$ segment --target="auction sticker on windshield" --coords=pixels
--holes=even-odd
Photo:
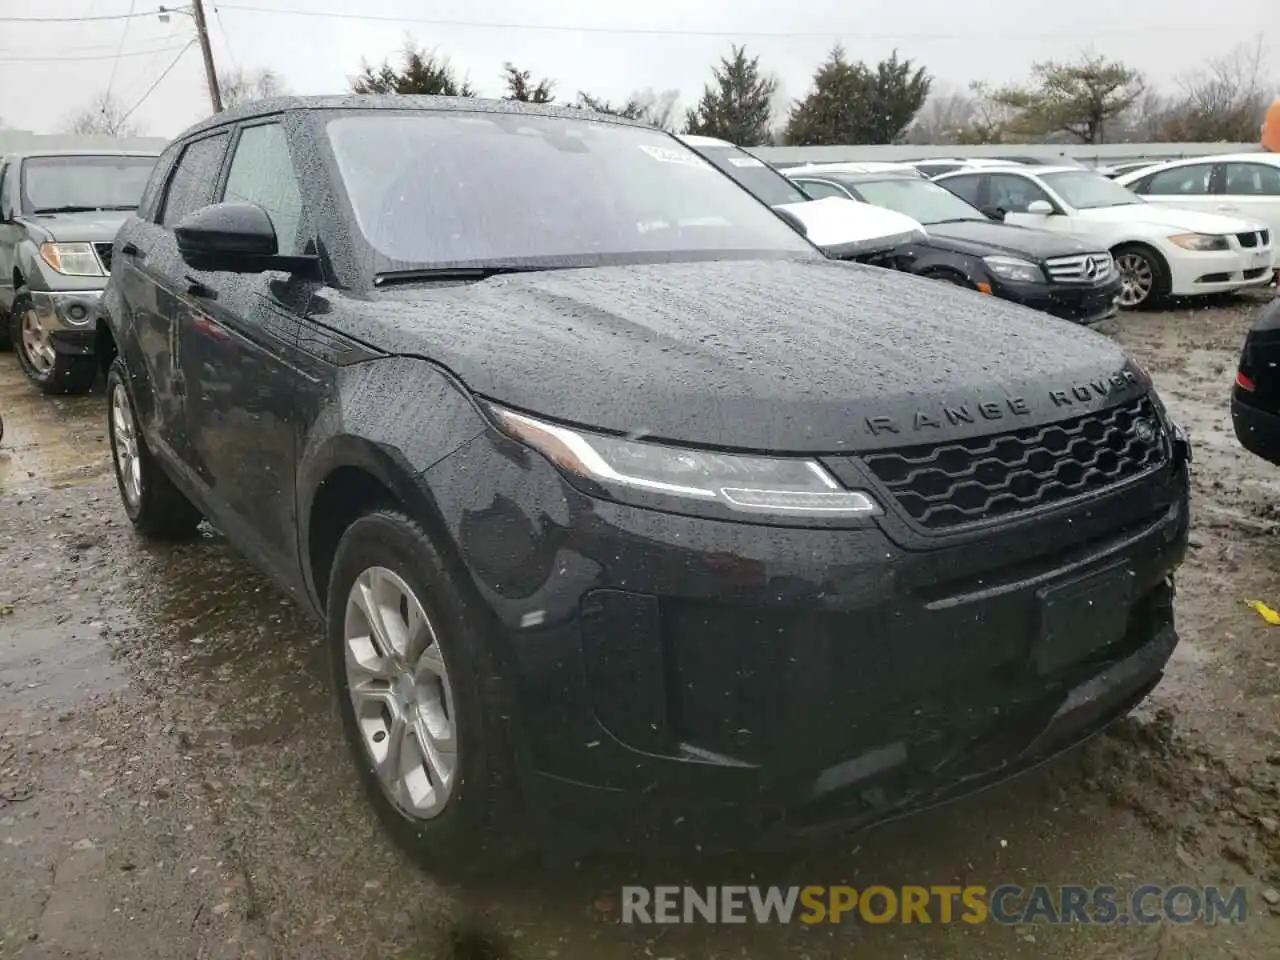
[[[675,149],[654,146],[647,144],[640,144],[640,149],[654,158],[662,162],[681,164],[707,170],[713,169],[695,154]]]

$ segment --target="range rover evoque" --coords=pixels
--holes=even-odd
[[[465,99],[274,99],[235,108],[188,130],[164,152],[138,210],[117,235],[99,337],[111,352],[107,421],[122,503],[136,529],[153,537],[189,534],[203,516],[322,620],[345,734],[371,801],[392,835],[436,869],[470,869],[508,855],[532,838],[590,845],[653,840],[725,845],[868,824],[997,781],[1074,743],[1129,710],[1155,685],[1175,644],[1172,575],[1186,548],[1189,450],[1140,368],[1107,339],[1026,309],[895,272],[831,261],[731,179],[660,130],[570,109]]]

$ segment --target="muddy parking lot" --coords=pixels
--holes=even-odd
[[[255,573],[212,530],[195,543],[146,545],[130,533],[110,472],[101,396],[49,399],[30,391],[9,354],[0,354],[0,406],[7,428],[0,450],[0,957],[7,958],[541,958],[885,958],[1280,957],[1280,633],[1244,604],[1258,598],[1280,608],[1280,471],[1237,450],[1225,403],[1243,333],[1263,301],[1243,299],[1122,318],[1108,330],[1151,370],[1172,413],[1190,429],[1195,447],[1192,551],[1178,581],[1179,648],[1165,680],[1131,720],[1038,771],[966,801],[814,850],[765,857],[609,858],[515,870],[501,881],[460,888],[436,884],[394,850],[359,794],[328,699],[317,626]],[[1125,891],[1142,884],[1245,885],[1250,892],[1244,924],[1128,926],[907,925],[646,927],[618,923],[621,884],[702,884],[1112,884]]]

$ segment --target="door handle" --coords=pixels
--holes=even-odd
[[[140,250],[131,240],[122,245],[121,249],[121,253],[128,256],[137,256],[141,254]]]
[[[217,300],[217,292],[197,279],[187,275],[185,278],[188,283],[187,291],[189,295],[202,299]]]

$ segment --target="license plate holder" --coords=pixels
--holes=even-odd
[[[1032,663],[1040,675],[1052,674],[1073,663],[1081,662],[1100,649],[1122,638],[1126,630],[1134,595],[1134,573],[1127,565],[1118,565],[1063,583],[1037,590],[1039,630],[1031,652]]]
[[[1269,265],[1271,258],[1271,251],[1259,251],[1253,253],[1251,257],[1251,268],[1256,268]]]

